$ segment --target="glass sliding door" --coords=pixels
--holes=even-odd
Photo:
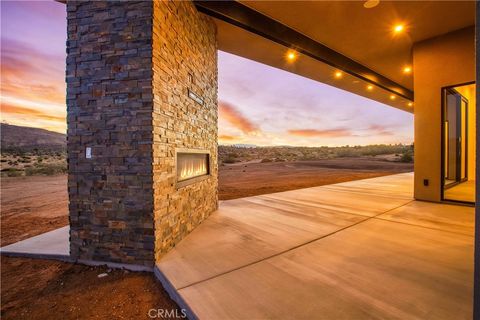
[[[444,136],[445,146],[444,150],[445,154],[445,187],[447,188],[463,181],[466,179],[467,169],[466,157],[467,147],[466,139],[467,125],[467,110],[468,102],[459,93],[452,89],[447,89],[445,93],[445,111]]]

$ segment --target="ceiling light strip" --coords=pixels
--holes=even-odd
[[[413,100],[413,92],[392,80],[349,58],[277,21],[235,1],[194,1],[198,10],[203,13],[224,21],[280,44],[286,47],[293,48],[298,52],[322,62],[335,68],[374,85],[384,89],[394,94],[409,100]]]

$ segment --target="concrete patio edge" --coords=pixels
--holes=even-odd
[[[191,308],[181,296],[178,291],[171,283],[167,278],[160,270],[156,265],[153,269],[154,274],[156,278],[161,284],[172,300],[176,302],[178,306],[186,312],[188,319],[198,319],[198,318]]]
[[[24,258],[43,259],[52,260],[57,260],[65,262],[75,262],[75,260],[71,258],[70,257],[69,255],[57,254],[52,254],[44,253],[46,254],[37,253],[21,252],[17,252],[0,249],[0,252],[1,256],[15,257]]]

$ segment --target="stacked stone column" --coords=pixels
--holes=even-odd
[[[67,1],[68,30],[67,49],[67,103],[70,218],[70,240],[71,256],[77,259],[136,264],[150,266],[217,208],[217,169],[216,164],[217,146],[217,76],[215,31],[214,22],[198,13],[191,2],[105,1]],[[176,148],[209,149],[214,162],[211,178],[180,189],[176,189],[174,154]],[[189,88],[203,96],[206,103],[202,106],[187,97]],[[86,148],[91,148],[91,158],[86,157]]]

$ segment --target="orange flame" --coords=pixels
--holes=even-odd
[[[178,181],[182,181],[199,176],[208,174],[207,161],[207,155],[203,154],[179,154],[177,162],[178,170]]]

